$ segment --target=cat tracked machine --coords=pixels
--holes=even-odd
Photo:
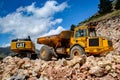
[[[62,57],[66,57],[65,56],[69,58],[70,59],[71,59],[76,56],[81,56],[83,54],[95,55],[99,55],[99,54],[113,50],[113,48],[112,41],[106,38],[96,36],[96,34],[95,27],[93,26],[81,26],[76,28],[75,27],[74,31],[62,31],[60,34],[56,35],[47,36],[38,38],[37,41],[38,44],[44,44],[40,50],[40,55],[39,57],[43,60],[49,60],[54,56],[58,58],[62,56]]]
[[[28,38],[20,39],[13,39],[11,42],[11,50],[16,53],[18,54],[16,55],[23,58],[24,57],[32,58],[34,59],[38,56],[37,55],[35,52],[35,46],[33,42],[31,40],[29,35]]]

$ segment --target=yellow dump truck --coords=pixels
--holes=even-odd
[[[40,50],[40,55],[39,55],[42,60],[49,60],[53,57],[51,56],[59,57],[61,56],[70,58],[71,59],[75,56],[81,56],[83,54],[97,55],[99,54],[113,50],[113,48],[112,41],[106,38],[100,37],[96,35],[95,27],[93,26],[82,26],[75,28],[75,30],[73,31],[62,31],[60,34],[56,35],[47,36],[38,38],[37,41],[38,44],[44,44]]]

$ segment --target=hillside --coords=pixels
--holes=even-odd
[[[11,54],[9,53],[12,53],[10,49],[10,47],[0,47],[0,59],[4,58],[9,55]]]
[[[10,54],[10,47],[0,47],[0,53],[5,53],[3,54],[8,55],[9,52]]]
[[[101,15],[98,14],[98,13],[92,16],[86,20],[82,22],[79,23],[78,26],[83,25],[89,24],[91,22],[98,22],[103,20],[113,18],[111,17],[119,16],[120,14],[120,10],[117,10],[113,11],[113,12]]]

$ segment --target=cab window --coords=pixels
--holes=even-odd
[[[96,32],[94,28],[89,28],[89,36],[92,37],[96,36]]]
[[[80,37],[86,36],[86,29],[82,30],[80,30],[76,31],[75,37],[77,38]]]

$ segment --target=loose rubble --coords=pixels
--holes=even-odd
[[[90,56],[85,58],[83,58],[87,60],[83,63],[85,64],[80,64],[84,62],[80,62],[85,60],[79,59],[81,58],[70,60],[60,59],[57,61],[44,61],[39,59],[33,60],[28,59],[30,58],[24,58],[22,59],[17,57],[13,57],[9,56],[4,59],[0,65],[0,80],[19,80],[17,79],[24,80],[24,79],[31,80],[87,80],[85,79],[91,80],[93,79],[98,80],[98,79],[100,80],[104,78],[104,80],[111,79],[116,80],[120,80],[120,62],[119,64],[120,55],[115,55],[113,56],[112,52],[103,57],[98,57]]]
[[[83,56],[83,58],[76,58],[71,60],[67,60],[63,58],[56,61],[55,60],[49,61],[44,61],[39,59],[33,60],[28,59],[30,58],[24,58],[22,59],[18,57],[13,57],[9,56],[0,61],[0,80],[120,80],[120,16],[116,17],[114,17],[110,19],[99,21],[97,27],[96,26],[97,33],[98,35],[110,38],[112,40],[114,48],[114,51],[113,51],[106,53],[103,55],[95,57],[96,56]]]

